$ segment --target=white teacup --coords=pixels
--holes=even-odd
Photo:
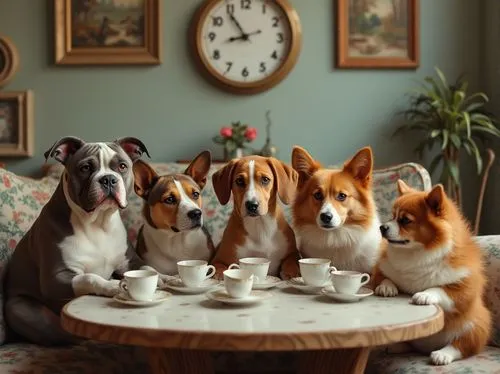
[[[177,262],[178,272],[181,279],[184,284],[188,287],[198,287],[204,281],[214,276],[216,270],[213,265],[208,265],[207,261],[201,260],[185,260]]]
[[[251,271],[254,275],[254,283],[261,283],[265,281],[267,276],[270,264],[270,260],[266,258],[254,257],[248,257],[239,259],[238,264],[234,263],[229,266],[228,269],[243,269]]]
[[[230,270],[226,270],[223,272],[224,278],[224,285],[228,295],[234,298],[243,298],[247,297],[250,293],[252,289],[254,278],[255,277],[251,271],[244,269],[232,269]]]
[[[338,270],[329,264],[332,262],[328,259],[316,258],[307,258],[305,259],[300,259],[299,264],[301,275],[304,281],[307,285],[316,286],[322,286],[329,281],[329,272]]]
[[[131,299],[139,301],[147,301],[152,300],[157,287],[158,279],[158,273],[150,270],[135,270],[131,271],[124,272],[124,278],[120,281],[119,286]]]
[[[331,271],[331,280],[336,292],[344,294],[356,294],[363,285],[367,284],[370,280],[370,275],[366,273],[362,273],[355,271]]]

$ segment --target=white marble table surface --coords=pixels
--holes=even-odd
[[[359,302],[353,303],[340,303],[321,295],[307,295],[290,288],[282,287],[267,291],[273,294],[271,298],[258,304],[247,306],[232,306],[210,300],[203,294],[195,295],[173,294],[169,299],[158,305],[150,307],[136,307],[122,305],[109,298],[90,296],[83,296],[70,302],[63,313],[76,319],[92,323],[121,327],[201,333],[205,331],[213,333],[284,334],[310,333],[327,331],[331,332],[347,330],[384,329],[396,326],[405,326],[433,319],[440,310],[435,306],[420,306],[409,304],[408,296],[400,296],[393,298],[386,298],[371,296]]]

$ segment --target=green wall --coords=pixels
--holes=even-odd
[[[334,9],[332,0],[293,0],[303,26],[303,49],[297,65],[285,81],[267,93],[250,97],[237,97],[215,89],[201,78],[190,59],[186,36],[191,17],[201,0],[163,0],[163,64],[156,67],[57,67],[52,65],[53,47],[52,13],[47,0],[0,0],[0,33],[9,36],[18,47],[21,59],[20,71],[5,90],[33,89],[35,93],[35,157],[7,161],[10,169],[23,174],[35,174],[43,162],[42,154],[58,137],[70,134],[89,140],[107,140],[122,136],[138,136],[146,143],[155,162],[189,158],[202,149],[211,148],[219,158],[222,151],[210,141],[222,124],[240,120],[264,130],[266,109],[272,109],[274,142],[279,146],[281,159],[289,160],[292,144],[302,144],[324,163],[335,163],[351,155],[357,148],[370,144],[374,149],[377,167],[414,159],[411,140],[389,140],[388,135],[393,131],[393,114],[405,104],[404,94],[419,78],[432,72],[436,64],[452,77],[466,71],[474,86],[478,82],[479,44],[479,6],[475,0],[421,0],[421,66],[417,71],[337,70],[333,68],[334,44]],[[265,142],[262,132],[256,143],[259,147]]]

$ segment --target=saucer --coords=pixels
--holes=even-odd
[[[251,291],[250,295],[244,298],[233,298],[229,296],[225,289],[220,290],[214,290],[210,292],[206,293],[207,298],[212,300],[217,301],[228,304],[237,305],[247,305],[257,303],[270,298],[273,294],[263,291]]]
[[[199,286],[193,287],[189,287],[184,284],[180,278],[174,278],[166,281],[165,287],[178,292],[189,294],[198,294],[203,293],[210,290],[215,287],[217,287],[220,283],[220,281],[213,279],[208,279],[202,282]]]
[[[288,285],[296,289],[308,294],[319,294],[324,287],[328,286],[329,282],[327,282],[322,286],[318,286],[306,285],[302,277],[298,277],[288,280],[287,283]]]
[[[114,296],[113,299],[118,302],[122,304],[134,306],[151,306],[156,305],[168,299],[172,294],[166,291],[160,290],[156,290],[153,296],[153,300],[143,301],[139,301],[131,299],[127,294],[121,293]]]
[[[374,291],[366,287],[361,287],[356,294],[343,294],[336,292],[333,286],[328,286],[323,288],[321,292],[324,295],[341,302],[355,302],[367,297],[373,295]]]
[[[257,290],[263,290],[272,288],[280,284],[283,281],[279,278],[274,276],[267,276],[264,282],[258,283],[253,283],[252,289]]]

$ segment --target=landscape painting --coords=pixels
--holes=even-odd
[[[29,91],[10,92],[0,91],[0,157],[12,157],[33,156],[33,93]]]
[[[3,101],[0,101],[0,144],[13,144],[17,143],[17,124],[16,116],[17,112],[16,103],[14,100],[7,100]]]
[[[161,0],[55,0],[55,63],[59,65],[156,65],[161,63],[160,25],[161,9]]]
[[[87,47],[91,46],[106,47],[115,47],[142,46],[144,43],[145,23],[145,8],[144,0],[72,0],[72,45],[75,47]]]
[[[356,67],[373,68],[382,67],[387,68],[396,67],[416,68],[418,64],[418,0],[338,0],[338,59],[340,67]]]

